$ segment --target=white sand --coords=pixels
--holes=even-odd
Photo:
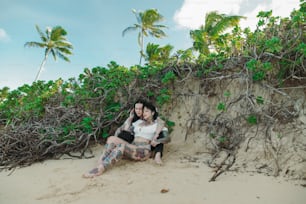
[[[96,157],[91,159],[72,159],[52,160],[15,170],[12,174],[8,176],[9,171],[2,171],[0,174],[0,204],[34,204],[38,203],[51,204],[55,203],[60,204],[68,203],[81,204],[102,203],[111,204],[121,203],[142,204],[167,204],[171,203],[180,204],[203,204],[207,203],[214,204],[237,204],[241,203],[254,204],[301,204],[306,203],[306,189],[296,183],[280,178],[269,177],[258,174],[229,172],[219,176],[215,182],[208,182],[213,174],[212,170],[202,163],[197,163],[183,162],[182,157],[183,153],[177,153],[170,155],[166,153],[163,166],[157,166],[152,159],[144,162],[123,161],[111,169],[101,176],[93,179],[87,179],[81,178],[81,174],[94,167],[101,152],[104,147],[99,146],[94,149]],[[170,190],[165,193],[161,193],[162,188]]]

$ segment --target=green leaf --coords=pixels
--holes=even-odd
[[[221,111],[225,111],[226,108],[224,102],[223,104],[222,102],[217,105],[217,110]]]
[[[262,96],[257,96],[256,100],[257,104],[264,104],[264,100]]]
[[[252,125],[258,124],[257,123],[257,117],[254,115],[249,115],[247,119],[247,122]]]
[[[228,91],[224,92],[224,94],[225,97],[230,97],[231,95],[232,94]]]

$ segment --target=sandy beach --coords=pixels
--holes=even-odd
[[[220,175],[215,182],[208,182],[213,174],[212,169],[202,162],[191,162],[183,159],[187,154],[179,151],[175,154],[166,154],[164,157],[164,166],[157,166],[152,159],[143,162],[123,161],[111,169],[101,176],[91,179],[85,179],[80,176],[95,165],[99,156],[104,147],[99,145],[93,148],[95,157],[90,159],[73,159],[63,158],[59,160],[50,160],[34,164],[28,167],[20,168],[13,171],[2,171],[0,174],[0,204],[34,204],[38,203],[51,204],[57,203],[62,204],[71,203],[78,204],[103,203],[114,204],[125,203],[138,204],[142,203],[153,204],[157,203],[196,204],[210,203],[217,204],[231,203],[266,204],[278,203],[279,204],[301,204],[306,202],[306,189],[296,182],[286,180],[283,178],[276,178],[254,173],[244,173],[228,172]]]

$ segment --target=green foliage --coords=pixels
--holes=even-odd
[[[226,136],[220,136],[218,139],[220,143],[222,143],[226,142],[227,138]]]
[[[223,64],[227,59],[227,57],[223,54],[211,53],[208,55],[200,55],[197,60],[196,62],[200,65],[200,69],[197,70],[196,76],[199,77],[205,76],[214,71],[218,71],[223,69]]]
[[[292,11],[290,17],[282,18],[278,16],[273,16],[271,11],[259,12],[257,17],[259,18],[256,31],[252,32],[246,31],[245,45],[243,54],[258,62],[257,66],[257,70],[253,70],[253,77],[254,81],[258,81],[266,79],[267,71],[270,70],[270,78],[277,78],[280,84],[285,80],[294,76],[299,76],[303,77],[305,72],[303,68],[303,61],[305,61],[305,52],[303,47],[305,35],[303,35],[305,26],[305,1],[301,1],[300,9]],[[260,66],[264,63],[270,63],[266,66]]]
[[[219,14],[217,11],[213,11],[206,14],[204,26],[203,24],[199,29],[190,31],[190,35],[193,41],[193,48],[201,54],[206,55],[206,56],[210,54],[213,49],[220,53],[227,47],[232,37],[228,34],[223,32],[232,27],[236,27],[239,23],[240,20],[245,17],[239,16],[232,16],[223,14]]]
[[[283,45],[282,47],[281,42],[279,38],[277,37],[272,37],[272,38],[268,40],[265,43],[266,48],[267,46],[267,51],[272,53],[276,53],[280,52],[283,48]]]
[[[5,101],[8,96],[9,92],[9,87],[2,87],[4,88],[0,89],[0,105],[1,103],[1,102]]]
[[[176,78],[176,77],[173,71],[168,71],[170,72],[167,72],[164,76],[161,81],[163,84],[168,84],[166,83],[174,82]]]
[[[217,137],[216,136],[214,133],[209,133],[209,137],[213,139]]]
[[[257,123],[257,117],[254,115],[249,115],[247,118],[247,122],[251,125],[256,125]]]
[[[92,122],[95,120],[91,117],[84,117],[82,121],[81,122],[81,126],[83,130],[83,131],[88,133],[92,132],[93,128],[92,125],[93,127]]]
[[[172,132],[175,125],[175,122],[174,121],[166,120],[166,125],[168,128],[170,134]]]
[[[264,98],[261,96],[257,96],[256,99],[257,104],[264,104]]]
[[[35,82],[31,86],[27,85],[24,85],[13,91],[8,93],[7,94],[6,100],[2,101],[0,105],[1,115],[7,121],[11,121],[18,118],[19,121],[27,120],[31,118],[38,118],[43,115],[45,110],[45,106],[51,98],[55,96],[58,92],[63,81],[60,79],[54,82],[52,81],[45,83],[41,81]]]
[[[138,66],[138,71],[140,72],[138,76],[139,78],[143,79],[147,79],[152,77],[156,75],[161,69],[161,67],[153,65],[154,66],[150,65],[145,65],[147,66],[139,67]]]
[[[101,135],[102,138],[106,139],[109,135],[110,134],[105,131],[103,131]]]
[[[173,48],[173,46],[169,45],[169,44],[165,46],[161,47],[158,44],[148,43],[146,48],[145,59],[148,63],[152,65],[161,66],[167,63],[170,59],[170,54]]]
[[[175,122],[168,120],[167,119],[166,124],[168,127],[174,127],[175,126]]]
[[[58,138],[57,141],[60,142],[64,141],[66,136],[67,136],[77,128],[76,125],[72,124],[68,124],[63,126],[62,127],[62,133],[61,137]]]
[[[231,95],[232,94],[228,91],[225,91],[223,95],[226,97],[230,97]]]
[[[225,111],[226,110],[226,106],[225,103],[221,102],[219,104],[218,102],[217,109],[217,110],[221,111]]]
[[[302,55],[306,55],[306,44],[303,42],[302,42],[296,47],[296,51],[302,54]]]
[[[283,135],[279,134],[278,134],[275,136],[279,139],[282,139],[283,137]]]
[[[160,107],[161,106],[165,104],[170,101],[171,97],[171,93],[169,89],[163,88],[162,88],[159,93],[159,96],[157,96],[157,103]]]
[[[174,55],[173,59],[175,59],[177,64],[185,64],[194,62],[195,56],[193,54],[193,49],[189,48],[191,49],[184,50],[180,50],[176,51],[175,55]]]
[[[253,59],[252,59],[246,63],[246,67],[251,71],[252,71],[253,75],[252,77],[254,81],[259,81],[264,80],[267,74],[272,68],[272,66],[270,62],[266,62],[262,63],[263,62]]]

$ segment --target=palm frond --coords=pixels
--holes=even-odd
[[[166,35],[164,31],[160,29],[156,28],[151,28],[149,31],[149,33],[150,35],[158,38],[165,37]]]
[[[49,52],[51,52],[52,55],[54,60],[56,61],[57,60],[56,55],[57,57],[55,50],[53,49],[52,48]],[[47,49],[46,50],[46,54],[48,52]]]
[[[202,26],[202,29],[207,31],[211,29],[214,25],[216,21],[217,22],[221,20],[222,18],[223,17],[219,14],[218,13],[217,11],[214,11],[207,13],[205,17],[205,23],[203,28]]]
[[[142,20],[142,12],[137,12],[134,8],[132,11],[134,14],[136,18],[138,24],[141,24]]]
[[[66,47],[68,49],[73,49],[73,47],[71,43],[67,41],[55,41],[57,42],[53,42],[55,43],[55,47]]]
[[[37,42],[31,41],[33,42],[27,42],[23,45],[26,47],[38,47],[42,48],[46,46],[46,44],[44,43]]]
[[[213,29],[211,31],[210,35],[213,37],[218,35],[222,33],[227,29],[235,26],[239,24],[241,18],[245,18],[242,16],[225,16],[218,22],[217,22]]]
[[[128,32],[134,31],[138,29],[138,26],[131,26],[129,27],[128,27],[122,31],[122,36],[123,36]]]
[[[61,52],[56,51],[56,54],[57,56],[65,61],[70,62],[69,58]]]
[[[47,42],[48,40],[47,36],[45,36],[45,35],[41,30],[38,25],[35,25],[35,27],[37,31],[38,32],[40,37],[43,42]]]
[[[155,23],[154,27],[161,29],[162,28],[169,28],[167,26],[163,25],[156,25]]]
[[[52,41],[63,40],[67,39],[64,37],[68,34],[67,33],[62,27],[58,26],[54,27],[51,31],[51,35],[50,37]]]
[[[55,49],[58,50],[58,51],[67,55],[71,55],[72,54],[71,50],[66,47],[59,47]]]

